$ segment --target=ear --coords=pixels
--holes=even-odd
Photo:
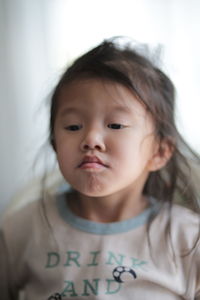
[[[51,134],[49,140],[50,140],[50,144],[55,152],[56,152],[56,148],[55,139],[53,135],[54,134]]]
[[[161,141],[156,145],[154,154],[149,164],[149,171],[155,171],[159,170],[165,166],[168,162],[173,154],[174,150],[173,142],[169,139],[165,139]]]

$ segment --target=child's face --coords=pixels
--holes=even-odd
[[[111,195],[116,193],[134,191],[140,195],[150,170],[155,170],[154,158],[155,160],[157,146],[154,134],[154,125],[150,116],[140,102],[136,100],[132,93],[125,87],[120,84],[109,81],[104,81],[97,79],[83,79],[81,80],[72,82],[62,89],[60,95],[58,109],[56,117],[54,131],[56,152],[61,171],[66,180],[75,189],[86,196],[101,197]]]

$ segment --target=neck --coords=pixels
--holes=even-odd
[[[145,196],[141,194],[136,195],[130,194],[124,193],[120,195],[112,195],[104,197],[91,197],[80,194],[76,192],[74,192],[69,195],[68,200],[68,204],[73,213],[81,217],[95,222],[106,223],[122,221],[136,216],[142,212],[148,206],[148,202]]]

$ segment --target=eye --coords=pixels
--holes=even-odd
[[[113,124],[109,124],[108,127],[109,128],[117,130],[119,129],[123,129],[125,126],[121,124],[115,123],[111,123]]]
[[[70,125],[64,128],[67,130],[72,131],[77,131],[81,129],[82,127],[82,125]]]

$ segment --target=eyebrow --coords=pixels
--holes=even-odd
[[[122,112],[130,114],[130,108],[126,106],[118,105],[114,107],[113,108],[114,113],[115,111],[118,112]]]
[[[80,109],[72,107],[68,107],[70,108],[65,108],[61,113],[61,117],[62,117],[68,114],[79,113]]]
[[[61,117],[63,117],[68,114],[79,114],[81,111],[81,109],[73,107],[67,107],[69,108],[65,108],[61,113]],[[120,112],[128,114],[130,114],[130,110],[129,107],[120,105],[119,105],[112,107],[112,112]]]

